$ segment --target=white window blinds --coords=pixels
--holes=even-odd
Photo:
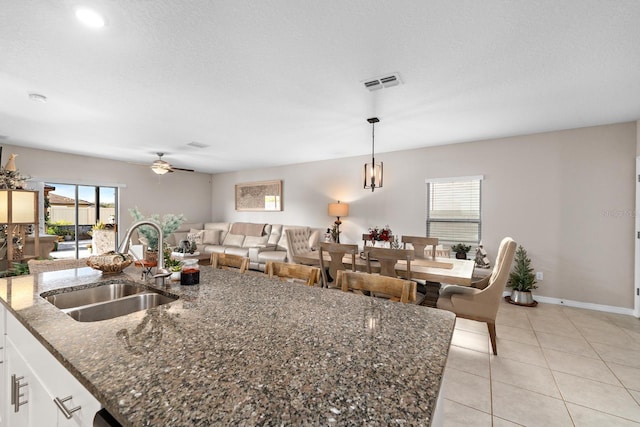
[[[467,243],[478,244],[481,239],[481,188],[482,176],[434,179],[426,180],[427,205],[426,236],[431,237],[437,237],[441,242],[450,243]]]

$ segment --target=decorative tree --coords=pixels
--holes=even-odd
[[[535,275],[531,266],[531,260],[527,255],[526,250],[521,246],[519,246],[515,254],[515,262],[513,270],[510,274],[507,286],[512,288],[515,291],[529,292],[533,289],[537,289]]]
[[[173,214],[168,214],[164,215],[161,222],[159,214],[154,214],[147,218],[144,217],[140,212],[137,207],[129,210],[129,211],[135,221],[139,221],[145,219],[154,221],[158,223],[163,231],[163,239],[166,239],[172,233],[176,231],[185,220],[184,214],[175,215]],[[140,234],[146,241],[149,251],[156,251],[158,244],[158,233],[154,228],[145,225],[138,228]]]

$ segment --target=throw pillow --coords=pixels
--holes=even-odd
[[[191,229],[188,235],[187,236],[187,240],[192,241],[196,243],[196,245],[202,245],[203,243],[204,230],[201,230]]]

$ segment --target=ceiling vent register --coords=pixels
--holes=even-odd
[[[379,89],[391,87],[399,85],[401,81],[398,73],[392,73],[394,74],[374,78],[363,81],[364,87],[370,91],[380,90]]]

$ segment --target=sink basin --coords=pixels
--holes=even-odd
[[[121,316],[159,306],[176,300],[178,298],[159,294],[154,292],[143,292],[143,293],[132,295],[111,301],[62,310],[77,321],[84,322],[91,322],[109,319]]]
[[[129,283],[110,283],[102,285],[68,292],[58,293],[44,297],[47,301],[61,309],[73,308],[96,303],[110,301],[145,291],[145,287]]]
[[[109,319],[152,308],[175,301],[178,297],[161,293],[155,290],[133,282],[117,282],[115,283],[106,283],[90,287],[69,291],[62,289],[41,294],[43,298],[77,321],[84,322],[91,322]]]

